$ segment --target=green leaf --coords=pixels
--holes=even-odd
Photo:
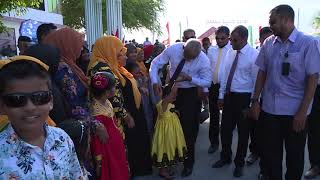
[[[122,0],[122,10],[123,26],[129,30],[136,30],[141,28],[145,28],[150,30],[159,34],[161,33],[160,23],[159,22],[159,18],[165,10],[164,0]],[[85,21],[84,0],[61,0],[62,15],[63,15],[65,24],[74,28],[78,29],[85,28]],[[102,11],[103,31],[105,32],[107,28],[106,23],[106,0],[102,0]]]
[[[0,2],[0,19],[4,18],[3,17],[1,14],[8,13],[6,12],[14,11],[19,15],[26,13],[28,7],[35,8],[39,7],[43,0],[1,0]],[[4,31],[5,31],[6,27],[4,25],[2,21],[0,21],[0,33]]]

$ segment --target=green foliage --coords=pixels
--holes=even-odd
[[[74,28],[76,29],[80,29],[85,27],[85,9],[84,0],[61,0],[61,10],[63,17],[64,24]]]
[[[132,30],[134,29],[145,28],[155,32],[161,33],[160,28],[159,17],[165,9],[164,8],[164,1],[162,0],[123,0],[122,6],[123,16],[123,22],[125,27]]]
[[[123,26],[129,30],[133,30],[143,28],[145,28],[158,33],[161,33],[159,20],[159,16],[165,9],[164,0],[122,0],[122,8]],[[62,15],[64,16],[64,24],[72,27],[78,29],[85,28],[85,19],[84,4],[84,0],[61,0]],[[102,0],[102,15],[103,27],[104,33],[106,30],[106,0]]]
[[[316,30],[317,32],[314,34],[319,35],[320,35],[320,12],[319,15],[314,18],[313,21],[313,26]]]
[[[15,11],[18,15],[20,15],[26,12],[28,6],[29,7],[39,7],[40,3],[44,0],[1,0],[0,2],[0,18],[2,18],[2,16],[1,14],[6,13],[11,11]],[[2,21],[0,21],[0,32],[2,32],[5,30],[5,26],[4,26]]]

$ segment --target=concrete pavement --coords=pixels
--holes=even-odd
[[[219,152],[209,155],[207,152],[209,145],[208,134],[209,122],[208,120],[201,124],[200,127],[196,147],[196,160],[194,168],[192,175],[186,178],[181,178],[180,173],[182,169],[181,165],[178,166],[176,171],[177,180],[258,180],[257,176],[259,172],[258,162],[250,166],[245,166],[244,171],[244,176],[240,178],[233,178],[234,164],[229,165],[222,168],[216,169],[211,168],[212,164],[219,159]],[[161,180],[158,175],[157,176],[158,172],[155,168],[155,173],[151,176],[138,177],[133,180]],[[238,132],[234,131],[233,150],[234,155],[235,153],[237,141],[237,133]],[[307,152],[306,148],[305,167],[305,172],[309,168],[309,164]],[[320,180],[319,176],[316,180]],[[285,172],[285,167],[284,170]]]

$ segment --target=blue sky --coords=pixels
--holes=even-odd
[[[162,27],[163,35],[159,36],[155,35],[154,39],[164,40],[167,36],[165,25],[168,21],[170,24],[171,41],[178,39],[180,35],[179,24],[181,22],[182,29],[191,28],[195,29],[197,36],[199,36],[212,26],[228,25],[230,29],[237,25],[241,24],[247,26],[252,26],[253,28],[254,39],[256,39],[258,34],[258,26],[267,26],[268,24],[269,11],[274,7],[280,4],[288,4],[294,8],[296,15],[296,19],[295,23],[298,28],[305,33],[311,34],[315,31],[312,26],[312,21],[314,17],[320,13],[320,0],[224,0],[220,1],[214,0],[166,0],[166,12],[160,16],[160,20]],[[126,39],[131,39],[134,37],[139,42],[143,41],[146,36],[151,40],[153,39],[152,33],[146,30],[143,31],[126,33]],[[299,13],[299,19],[298,16],[298,11]]]

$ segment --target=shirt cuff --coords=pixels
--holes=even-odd
[[[190,77],[193,79],[190,81],[190,82],[198,86],[206,88],[211,86],[211,82],[210,82],[207,84],[204,83],[206,82],[201,83],[201,79],[199,78]]]

